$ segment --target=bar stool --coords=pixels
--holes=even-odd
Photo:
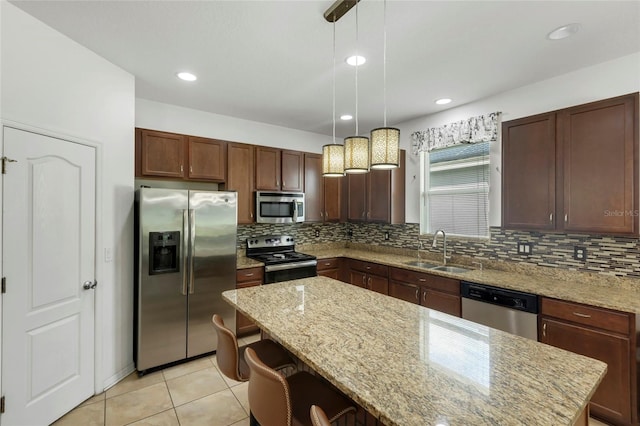
[[[273,341],[268,339],[261,340],[238,348],[236,336],[229,328],[225,326],[222,317],[214,313],[212,318],[212,322],[217,334],[218,340],[218,344],[216,352],[216,358],[219,369],[224,375],[233,380],[242,382],[249,380],[250,371],[245,359],[245,348],[252,348],[264,361],[264,363],[274,370],[280,370],[289,367],[295,367],[295,363],[285,349]]]
[[[310,416],[313,426],[332,426],[324,411],[320,407],[316,405],[312,405],[310,412]]]
[[[302,371],[285,378],[262,362],[255,351],[247,347],[245,357],[250,369],[248,396],[251,413],[261,426],[313,426],[309,411],[312,405],[318,405],[323,407],[327,417],[331,422],[335,421],[350,412],[355,411],[355,407],[349,399],[340,393],[334,390],[322,381],[308,372]]]

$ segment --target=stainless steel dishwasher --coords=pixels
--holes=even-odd
[[[538,296],[532,294],[498,288],[486,285],[467,282],[462,281],[461,285],[462,305],[462,318],[494,328],[534,340],[538,340]]]

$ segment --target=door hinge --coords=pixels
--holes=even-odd
[[[1,282],[1,293],[6,293],[6,277],[2,277]]]
[[[0,159],[2,163],[1,169],[2,174],[6,174],[6,163],[9,162],[9,163],[13,162],[17,162],[17,160],[11,159],[5,156],[4,156],[0,158]]]
[[[3,395],[0,399],[0,413],[4,413],[5,411],[5,398]]]

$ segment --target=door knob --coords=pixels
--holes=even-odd
[[[95,281],[85,281],[83,284],[83,289],[87,290],[94,289],[97,285],[97,281],[93,280]]]

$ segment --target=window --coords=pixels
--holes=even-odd
[[[489,142],[457,145],[441,149],[421,153],[421,168],[422,178],[421,233],[432,233],[442,228],[447,234],[463,236],[482,237],[489,237],[488,215],[489,203]]]

